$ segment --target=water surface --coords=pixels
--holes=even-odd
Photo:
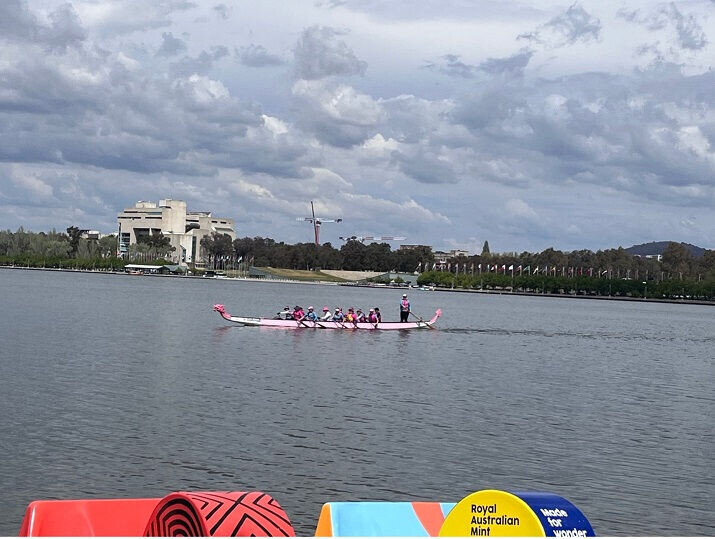
[[[398,319],[399,291],[301,284],[87,274],[0,269],[0,442],[2,446],[0,534],[16,535],[26,504],[35,499],[98,497],[160,497],[174,490],[262,490],[277,497],[302,535],[313,534],[322,502],[348,500],[459,500],[470,492],[487,488],[552,491],[572,501],[587,515],[599,535],[714,535],[715,414],[715,308],[703,306],[412,291],[413,310],[426,318],[442,307],[439,330],[408,332],[349,332],[231,327],[210,309],[213,303],[224,303],[231,314],[270,315],[285,305],[381,307],[386,319]]]

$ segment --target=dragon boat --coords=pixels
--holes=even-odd
[[[257,326],[294,329],[316,329],[361,330],[401,330],[424,329],[433,329],[436,322],[442,313],[442,309],[438,309],[430,320],[425,321],[421,319],[413,322],[381,322],[377,323],[365,322],[351,323],[351,322],[295,320],[233,316],[227,312],[222,304],[213,305],[213,310],[218,312],[225,320],[244,326]]]

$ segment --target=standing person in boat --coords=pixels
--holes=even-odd
[[[324,306],[323,311],[323,316],[319,318],[322,321],[328,321],[332,320],[332,314],[327,306]]]
[[[307,313],[305,314],[301,320],[305,320],[309,321],[314,322],[318,321],[318,316],[314,311],[314,307],[309,305]]]
[[[409,317],[410,311],[410,303],[408,299],[407,294],[403,294],[402,299],[400,303],[400,322],[407,322]]]

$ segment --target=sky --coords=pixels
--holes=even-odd
[[[0,228],[40,230],[72,226],[115,232],[117,213],[139,200],[181,199],[193,210],[235,219],[237,236],[264,236],[291,243],[312,241],[312,226],[296,219],[309,215],[312,200],[319,217],[344,220],[322,225],[321,241],[340,246],[340,236],[405,236],[408,243],[480,253],[485,239],[493,252],[601,249],[670,239],[715,249],[715,0],[656,1],[454,0],[210,0],[1,0],[0,5]]]

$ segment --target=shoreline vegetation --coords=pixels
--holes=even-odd
[[[176,265],[170,240],[160,232],[129,246],[123,258],[117,257],[119,247],[116,236],[106,236],[96,239],[83,235],[85,231],[73,226],[63,232],[36,233],[19,228],[16,232],[0,229],[0,266],[110,272],[166,272],[234,278],[296,282],[313,282],[375,286],[407,286],[406,280],[428,289],[566,297],[715,302],[715,250],[697,249],[687,244],[671,242],[656,255],[635,255],[622,248],[594,252],[587,250],[564,252],[550,248],[538,253],[491,253],[486,240],[481,255],[466,256],[464,252],[440,253],[425,244],[394,250],[386,243],[365,244],[351,238],[338,249],[327,243],[320,245],[309,243],[287,244],[268,238],[241,238],[231,241],[230,236],[215,232],[201,239],[201,260],[189,267]],[[145,269],[144,265],[165,266],[159,270]],[[399,274],[392,280],[393,271]]]
[[[359,288],[391,289],[417,291],[430,291],[475,294],[574,299],[606,300],[647,303],[663,303],[670,304],[715,306],[715,300],[702,299],[678,295],[674,297],[637,296],[621,295],[578,294],[573,291],[565,292],[557,292],[516,290],[508,288],[479,288],[475,289],[467,288],[436,287],[432,290],[421,285],[411,289],[399,284],[369,283],[358,283],[338,279],[326,280],[302,278],[301,279],[276,277],[271,279],[242,276],[223,276],[208,278],[202,275],[150,274],[145,274],[144,277],[164,277],[180,279],[197,279],[207,281],[213,280],[259,282],[279,284],[299,284],[345,286]],[[63,267],[41,267],[9,265],[0,262],[0,269],[77,273],[115,275],[133,277],[122,269],[86,269]],[[315,273],[304,270],[305,273]]]

